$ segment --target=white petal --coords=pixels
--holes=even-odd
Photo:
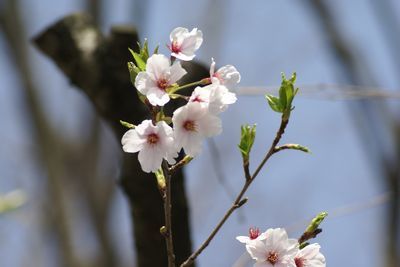
[[[217,135],[221,133],[222,131],[222,124],[220,118],[209,113],[204,116],[199,122],[199,130],[205,137],[209,137]]]
[[[246,244],[250,242],[252,240],[247,236],[237,236],[236,238],[239,242],[244,243]]]
[[[124,134],[121,140],[121,141],[123,148],[124,151],[129,153],[133,153],[137,152],[142,149],[143,145],[146,141],[146,139],[142,139],[137,133],[135,129],[130,129]]]
[[[202,136],[196,133],[191,133],[193,134],[187,135],[187,139],[184,145],[183,144],[183,148],[186,154],[191,156],[194,157],[201,153],[202,147]]]
[[[188,33],[189,35],[189,32],[187,28],[179,27],[178,27],[173,30],[172,31],[170,34],[170,40],[171,42],[178,39],[183,37],[187,35]]]
[[[254,240],[254,242],[252,242],[246,245],[246,248],[248,252],[252,258],[258,261],[265,261],[268,250],[263,241]]]
[[[188,61],[192,60],[195,56],[194,54],[188,55],[181,53],[171,53],[172,56],[180,60],[184,61]]]
[[[222,67],[217,71],[219,79],[222,80],[224,85],[228,87],[234,86],[238,83],[240,82],[241,78],[240,74],[233,65],[227,65]]]
[[[210,59],[212,60],[212,62],[210,66],[210,77],[212,78],[214,75],[215,71],[215,67],[216,63],[215,64],[214,58]]]
[[[202,36],[200,33],[200,36],[196,35],[192,35],[185,38],[183,41],[181,45],[181,52],[187,55],[191,55],[192,54],[198,49],[202,42]]]
[[[170,71],[170,84],[172,84],[178,81],[179,80],[187,73],[185,69],[182,67],[180,62],[176,62],[171,66]]]
[[[139,72],[135,79],[135,86],[139,92],[143,93],[141,94],[146,94],[149,89],[150,88],[155,86],[155,84],[154,82],[148,74],[149,73],[143,72]]]
[[[170,67],[170,60],[165,55],[159,54],[155,54],[148,58],[146,68],[146,72],[149,74],[154,75],[154,79],[157,80],[160,78],[165,78],[164,75],[169,71]]]
[[[146,95],[151,105],[156,106],[163,106],[167,103],[169,102],[170,98],[168,94],[164,91],[158,88],[151,88]]]
[[[265,262],[257,262],[252,266],[257,267],[274,267],[272,264],[267,261],[263,261]]]
[[[161,166],[163,156],[160,152],[156,147],[150,148],[152,147],[148,147],[143,149],[139,151],[138,158],[140,163],[143,171],[148,173],[151,172],[156,172]]]
[[[149,128],[154,127],[151,120],[144,120],[137,126],[136,126],[134,130],[141,136],[145,135]]]

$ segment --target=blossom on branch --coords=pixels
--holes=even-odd
[[[144,172],[156,172],[161,166],[163,159],[166,159],[170,164],[174,164],[175,162],[174,158],[178,156],[176,147],[174,143],[172,128],[163,121],[159,122],[154,126],[151,120],[145,120],[133,129],[128,130],[123,136],[121,141],[124,152],[134,153],[139,152],[138,157],[139,161]]]
[[[196,28],[194,28],[190,33],[188,29],[182,27],[178,27],[171,32],[170,37],[171,44],[168,45],[168,48],[172,51],[171,55],[176,58],[184,61],[188,61],[192,60],[195,56],[194,52],[199,49],[203,41],[203,36],[201,31]]]
[[[210,113],[206,107],[197,102],[189,102],[189,103],[181,107],[174,111],[172,119],[174,131],[174,135],[176,144],[179,148],[183,148],[186,154],[193,157],[197,155],[201,152],[201,148],[202,140],[206,137],[216,136],[222,132],[221,120],[216,116]]]
[[[289,239],[285,230],[280,228],[274,229],[268,229],[265,233],[267,237],[263,240],[256,240],[248,244],[246,244],[246,248],[251,257],[256,261],[253,267],[296,267],[294,258],[298,250],[298,241],[295,239]]]
[[[249,235],[247,236],[237,236],[236,238],[238,241],[247,245],[252,243],[256,241],[261,241],[266,239],[267,237],[265,231],[264,233],[260,233],[260,230],[257,228],[250,228],[249,231]]]
[[[156,106],[164,106],[168,101],[169,103],[170,98],[166,90],[168,87],[175,83],[184,76],[187,72],[181,66],[180,62],[174,62],[171,67],[170,59],[163,55],[159,54],[155,54],[148,58],[146,66],[146,71],[139,72],[135,80],[135,86],[139,92],[145,95],[149,101],[151,105]]]
[[[212,84],[202,87],[196,87],[188,101],[191,102],[196,102],[200,103],[204,106],[208,107],[209,111],[214,114],[218,114],[226,110],[229,105],[235,103],[237,99],[235,94],[231,92],[224,86],[217,84]]]
[[[308,245],[299,251],[298,251],[295,257],[295,261],[296,267],[325,267],[326,265],[325,258],[321,252],[320,254],[320,245],[316,243]]]
[[[210,77],[211,81],[213,84],[218,83],[227,87],[228,88],[232,89],[240,82],[241,78],[240,74],[234,66],[230,65],[226,65],[220,68],[215,72],[215,67],[216,63],[212,57],[212,62],[210,68]]]

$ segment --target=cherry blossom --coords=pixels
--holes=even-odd
[[[218,83],[227,87],[228,88],[232,89],[240,82],[241,78],[240,74],[234,66],[230,65],[226,65],[220,68],[215,72],[215,67],[216,63],[212,57],[212,62],[210,68],[210,75],[211,81],[213,84],[218,82]]]
[[[249,231],[249,235],[247,236],[237,236],[236,239],[240,242],[246,244],[250,244],[256,240],[261,241],[266,239],[266,237],[267,237],[265,232],[261,233],[260,234],[260,230],[257,228],[250,228]]]
[[[201,152],[201,147],[202,141],[205,137],[209,137],[220,134],[222,130],[221,121],[218,117],[210,113],[206,107],[197,102],[190,102],[174,111],[172,119],[174,131],[175,142],[179,148],[183,148],[186,154],[193,157],[197,155]]]
[[[274,229],[268,229],[265,233],[266,237],[263,241],[257,240],[246,245],[246,248],[251,257],[256,260],[254,267],[296,267],[295,263],[294,258],[298,250],[298,243],[296,239],[289,239],[285,230],[280,228]]]
[[[138,157],[139,161],[144,172],[156,172],[161,166],[163,158],[165,159],[171,164],[175,163],[174,157],[178,157],[176,147],[174,143],[172,128],[163,121],[159,122],[154,126],[151,120],[145,120],[133,129],[128,130],[123,136],[121,141],[124,152],[134,153],[139,152]]]
[[[298,251],[295,257],[295,261],[296,267],[326,267],[325,258],[319,251],[320,249],[320,245],[316,243],[309,245]]]
[[[164,55],[159,54],[155,54],[148,58],[146,67],[146,71],[139,72],[135,80],[135,86],[139,92],[145,95],[153,106],[163,106],[171,99],[166,91],[169,86],[175,83],[184,76],[187,72],[181,66],[180,62],[175,62],[172,66],[169,58]]]
[[[178,27],[173,30],[170,35],[170,39],[171,43],[168,47],[171,51],[171,55],[174,57],[184,61],[188,61],[192,60],[195,56],[194,52],[199,49],[203,41],[203,36],[201,31],[196,28],[194,28],[190,33],[188,29],[182,27]]]
[[[237,99],[235,94],[231,92],[224,86],[217,84],[212,84],[202,87],[196,87],[188,101],[191,102],[200,102],[203,106],[207,106],[210,112],[214,114],[220,113],[226,110],[229,105],[235,103]]]

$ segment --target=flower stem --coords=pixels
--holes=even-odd
[[[271,156],[280,151],[275,149],[276,146],[279,142],[286,128],[289,121],[287,117],[282,116],[281,122],[280,126],[272,143],[269,149],[264,158],[259,165],[255,171],[250,177],[246,177],[245,183],[237,196],[235,200],[222,218],[205,241],[203,243],[185,262],[180,265],[180,267],[190,266],[194,261],[202,252],[209,244],[224,224],[234,211],[242,206],[245,202],[243,196],[251,184],[255,179],[258,175],[261,170]],[[246,176],[248,171],[246,169],[249,165],[245,166],[244,165]]]
[[[163,236],[164,235],[166,243],[168,260],[168,267],[175,267],[175,257],[173,245],[172,226],[171,219],[172,215],[171,192],[171,176],[168,170],[168,166],[167,162],[163,159],[162,167],[165,178],[165,188],[163,196],[164,205],[165,225],[164,231],[162,231]]]
[[[203,79],[202,80],[190,83],[177,87],[168,92],[170,94],[176,93],[177,91],[187,88],[199,85],[205,85],[210,83],[207,78]]]

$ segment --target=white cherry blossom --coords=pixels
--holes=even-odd
[[[316,243],[309,245],[298,251],[295,257],[295,261],[296,267],[325,267],[326,265],[325,258],[321,252],[320,254],[320,245]]]
[[[135,80],[135,86],[139,92],[145,95],[153,106],[163,106],[171,99],[166,91],[169,86],[175,83],[184,76],[187,72],[181,66],[180,62],[175,62],[172,66],[169,58],[164,55],[159,54],[155,54],[148,58],[146,66],[146,71],[139,72]]]
[[[274,229],[268,229],[265,233],[266,237],[263,241],[258,240],[246,245],[246,248],[251,257],[256,260],[254,267],[296,267],[295,263],[294,258],[298,250],[298,243],[296,239],[289,239],[285,230],[280,228]]]
[[[171,54],[172,56],[184,61],[188,61],[192,60],[195,56],[195,51],[199,49],[203,41],[203,36],[201,31],[195,28],[190,31],[186,28],[178,27],[171,32],[170,37],[171,44],[168,46],[172,53]]]
[[[210,68],[210,75],[211,81],[213,84],[219,82],[219,84],[223,85],[230,89],[232,89],[240,82],[241,78],[240,74],[234,66],[230,65],[226,65],[220,68],[215,72],[215,67],[216,63],[212,57],[212,62]]]
[[[197,155],[201,152],[201,147],[202,141],[205,137],[209,137],[220,134],[222,130],[221,121],[218,117],[210,113],[206,107],[197,102],[190,102],[174,111],[172,119],[174,131],[175,142],[179,148],[183,148],[186,154],[193,157]]]
[[[212,84],[202,87],[196,87],[188,101],[191,102],[200,102],[203,106],[207,106],[210,112],[214,114],[220,113],[226,110],[229,105],[235,103],[237,99],[235,94],[231,92],[224,86],[217,84]]]
[[[121,141],[124,152],[134,153],[139,152],[138,157],[139,161],[144,172],[156,172],[161,166],[163,159],[166,159],[170,164],[174,164],[175,162],[174,158],[178,156],[176,147],[174,143],[172,128],[163,121],[159,122],[154,126],[151,120],[145,120],[133,129],[128,130],[123,136]]]
[[[260,230],[257,228],[250,228],[249,231],[249,235],[247,236],[237,236],[236,239],[240,242],[246,244],[246,245],[251,244],[255,241],[260,241],[265,240],[267,236],[265,232],[261,233],[260,234]]]

